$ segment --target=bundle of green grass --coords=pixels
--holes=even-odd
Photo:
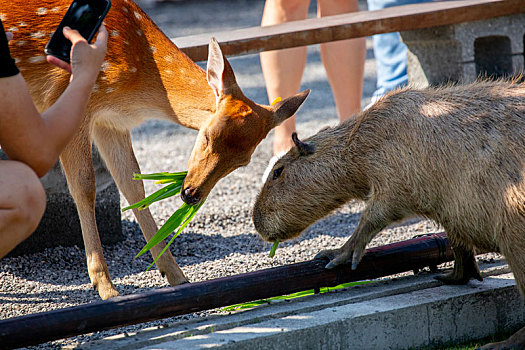
[[[152,267],[160,256],[166,251],[176,238],[193,218],[205,201],[205,200],[196,205],[190,205],[183,203],[162,226],[157,232],[136,256],[139,257],[164,240],[173,232],[175,232],[165,247],[149,267],[148,270]],[[134,174],[134,180],[154,180],[156,184],[163,184],[167,185],[140,201],[122,209],[124,211],[131,209],[135,209],[142,210],[148,207],[155,202],[180,194],[184,180],[187,174],[187,171],[171,173],[167,172],[148,174]],[[271,249],[269,256],[273,258],[279,242],[277,239]]]
[[[173,232],[175,232],[169,242],[149,267],[148,270],[154,265],[157,260],[168,248],[193,218],[205,201],[205,200],[196,205],[190,205],[183,203],[171,216],[136,256],[140,256],[165,239]],[[148,174],[134,174],[134,180],[154,180],[156,184],[167,184],[164,187],[136,203],[122,209],[124,211],[131,209],[135,209],[142,210],[148,207],[155,202],[180,194],[181,189],[185,178],[187,174],[187,171],[172,173],[167,172]]]

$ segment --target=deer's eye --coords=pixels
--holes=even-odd
[[[282,166],[278,168],[273,171],[273,180],[276,180],[281,174],[284,168],[284,166]]]

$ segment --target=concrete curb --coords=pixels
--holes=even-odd
[[[143,330],[135,334],[122,334],[99,341],[82,345],[82,349],[199,349],[220,347],[226,349],[399,349],[425,347],[434,347],[440,344],[453,343],[482,338],[501,331],[514,331],[525,324],[525,308],[512,276],[505,264],[497,264],[484,269],[485,281],[472,281],[464,286],[445,286],[433,279],[433,274],[406,277],[379,282],[335,292],[312,296],[285,302],[278,302],[251,310],[238,312],[223,316],[216,316]]]

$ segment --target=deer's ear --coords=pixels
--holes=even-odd
[[[232,69],[228,61],[223,55],[219,45],[215,38],[211,38],[209,46],[209,52],[207,66],[207,79],[208,83],[212,88],[216,96],[218,97],[227,93],[236,83],[235,77]]]
[[[277,103],[273,107],[274,121],[274,125],[277,126],[287,119],[294,115],[310,93],[309,88],[295,95],[285,99]]]

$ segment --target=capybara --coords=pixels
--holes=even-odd
[[[311,224],[350,200],[357,199],[366,202],[359,224],[350,238],[341,248],[321,251],[316,258],[328,258],[327,269],[350,261],[354,269],[363,255],[366,246],[377,233],[390,224],[410,216],[423,216],[438,222],[446,231],[454,251],[456,260],[453,272],[440,278],[449,283],[465,283],[472,277],[481,279],[474,256],[474,248],[484,251],[498,251],[505,255],[521,293],[525,294],[525,85],[520,77],[510,80],[480,81],[467,85],[451,85],[420,90],[405,88],[388,94],[371,107],[336,127],[324,129],[303,142],[293,135],[295,146],[275,164],[256,201],[253,211],[253,221],[256,229],[266,241],[286,240],[297,236]],[[525,343],[525,328],[508,340],[516,343]]]

